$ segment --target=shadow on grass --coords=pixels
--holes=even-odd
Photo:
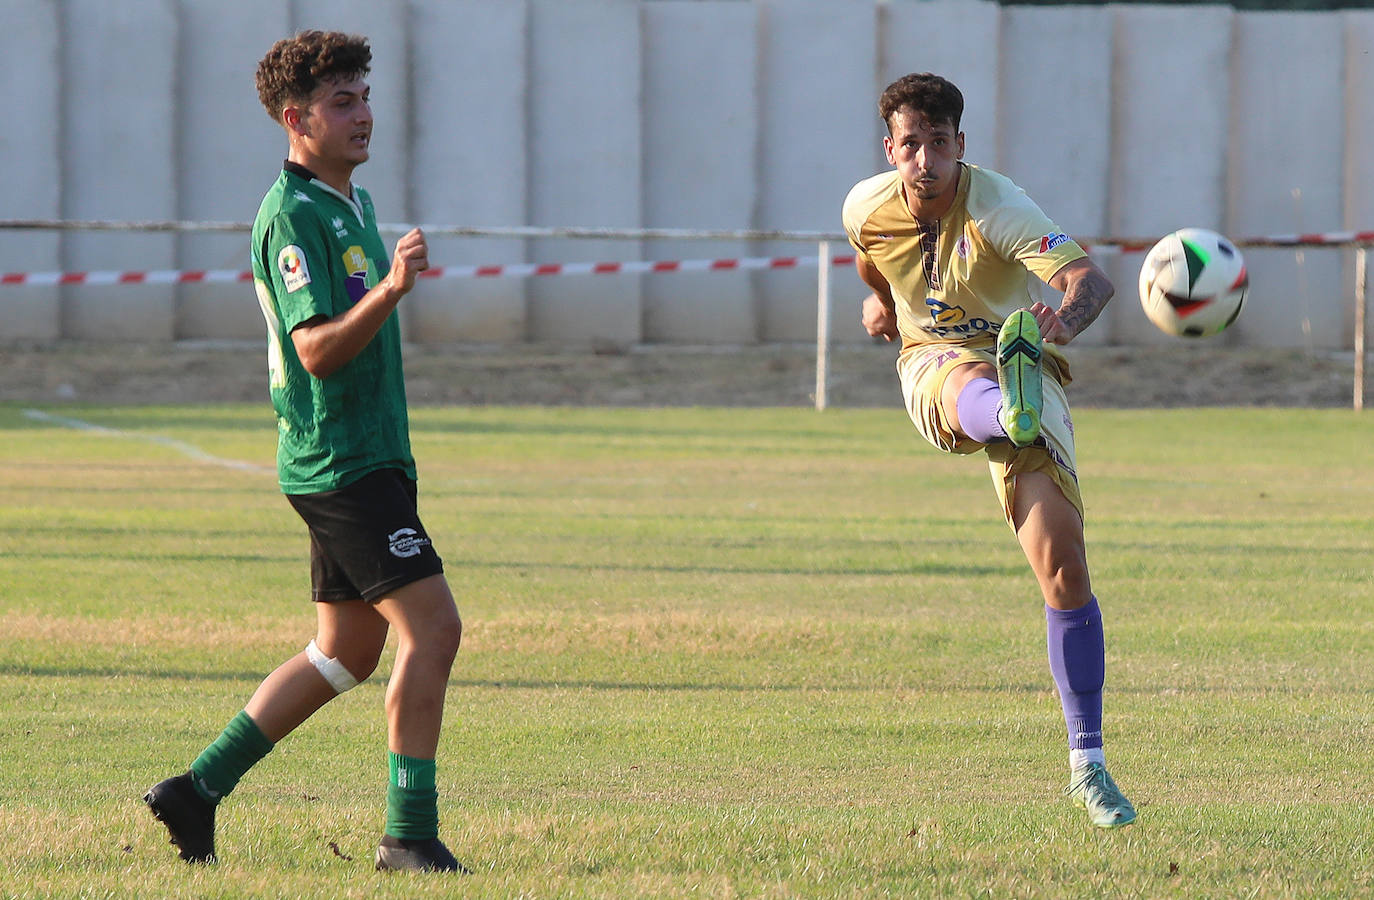
[[[825,692],[866,693],[900,690],[904,692],[922,692],[918,686],[896,686],[875,680],[871,682],[841,682],[820,680],[794,683],[737,683],[701,681],[625,681],[582,679],[450,679],[449,688],[465,689],[529,691],[571,691],[705,693],[756,693],[767,694]],[[39,678],[94,678],[127,677],[190,682],[242,682],[256,684],[268,674],[268,669],[254,672],[196,671],[109,666],[51,665],[27,666],[20,663],[0,663],[0,676],[23,676]],[[960,688],[960,692],[985,693],[1041,693],[1046,686],[1036,680],[983,686],[971,685]],[[375,676],[362,683],[383,686],[388,680],[384,677]]]

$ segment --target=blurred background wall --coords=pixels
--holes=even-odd
[[[1216,228],[1235,237],[1374,228],[1374,12],[1366,9],[1265,9],[1203,4],[1019,5],[963,0],[293,0],[0,0],[0,91],[8,115],[0,136],[0,219],[250,221],[286,152],[284,136],[259,106],[253,84],[254,66],[274,40],[308,27],[361,32],[373,41],[374,156],[354,177],[372,192],[381,222],[449,225],[840,231],[840,203],[854,182],[884,168],[876,95],[904,72],[931,70],[951,77],[966,93],[967,159],[1012,176],[1071,235],[1152,238],[1186,225]],[[406,336],[413,342],[747,344],[815,339],[816,269],[789,271],[425,281],[402,306]],[[250,286],[228,285],[0,287],[0,340],[260,339],[264,327]],[[1352,342],[1353,251],[1251,248],[1246,253],[1253,287],[1246,313],[1222,341],[1346,350]],[[2,272],[248,268],[245,234],[0,231]],[[430,258],[438,265],[815,255],[815,244],[785,242],[500,238],[436,238]],[[1147,323],[1134,296],[1140,255],[1101,251],[1097,258],[1117,283],[1118,297],[1083,342],[1132,345],[1167,340]],[[834,340],[865,341],[855,313],[864,290],[849,266],[834,270]]]

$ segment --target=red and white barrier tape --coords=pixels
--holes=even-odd
[[[420,273],[420,278],[433,279],[526,277],[565,275],[649,274],[679,272],[708,272],[791,269],[818,265],[815,257],[792,256],[694,260],[524,264],[432,267]],[[164,285],[194,283],[234,283],[252,281],[252,272],[233,270],[151,270],[147,271],[110,271],[7,273],[0,274],[0,285],[52,286],[59,285]],[[833,257],[833,265],[852,265],[853,255]]]
[[[1236,239],[1231,242],[1240,247],[1277,248],[1310,246],[1319,247],[1333,247],[1374,244],[1374,231],[1343,231],[1339,232],[1296,234],[1283,234]],[[1097,252],[1143,253],[1152,248],[1158,239],[1141,238],[1137,239],[1076,239],[1085,250]]]
[[[431,267],[419,276],[428,279],[447,279],[695,272],[794,269],[818,264],[815,256],[787,256],[684,260],[571,263],[533,263]],[[150,270],[146,271],[24,272],[0,273],[0,286],[75,286],[203,284],[248,282],[252,280],[252,272],[236,270]],[[1323,233],[1274,235],[1235,240],[1235,244],[1244,247],[1331,247],[1374,244],[1374,231],[1344,231]],[[1080,239],[1078,243],[1091,252],[1138,253],[1148,251],[1156,239]],[[850,265],[854,259],[853,254],[832,256],[832,265]]]

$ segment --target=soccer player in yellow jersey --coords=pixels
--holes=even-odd
[[[1115,292],[1111,282],[1079,245],[1062,232],[1019,187],[998,173],[962,162],[966,139],[960,128],[964,97],[955,85],[938,75],[909,74],[885,88],[878,109],[889,131],[882,144],[894,169],[859,182],[844,201],[843,224],[856,252],[857,272],[873,292],[863,302],[862,321],[870,335],[902,341],[897,367],[908,412],[920,435],[941,450],[961,454],[985,452],[1004,513],[1034,572],[1044,599],[1050,667],[1062,702],[1070,749],[1070,782],[1066,793],[1086,808],[1094,825],[1106,828],[1130,825],[1137,813],[1106,770],[1102,746],[1102,690],[1105,664],[1101,615],[1089,581],[1070,413],[1063,388],[1070,380],[1068,364],[1055,345],[1067,344],[1094,321]],[[1064,295],[1057,309],[1036,300],[1029,289],[1032,274]]]

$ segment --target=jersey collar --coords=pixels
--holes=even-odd
[[[283,170],[290,174],[308,181],[311,185],[337,198],[348,206],[357,218],[360,226],[366,227],[361,206],[351,196],[346,196],[322,181],[308,168],[289,159],[283,162]],[[350,183],[351,191],[355,196],[357,192]]]

